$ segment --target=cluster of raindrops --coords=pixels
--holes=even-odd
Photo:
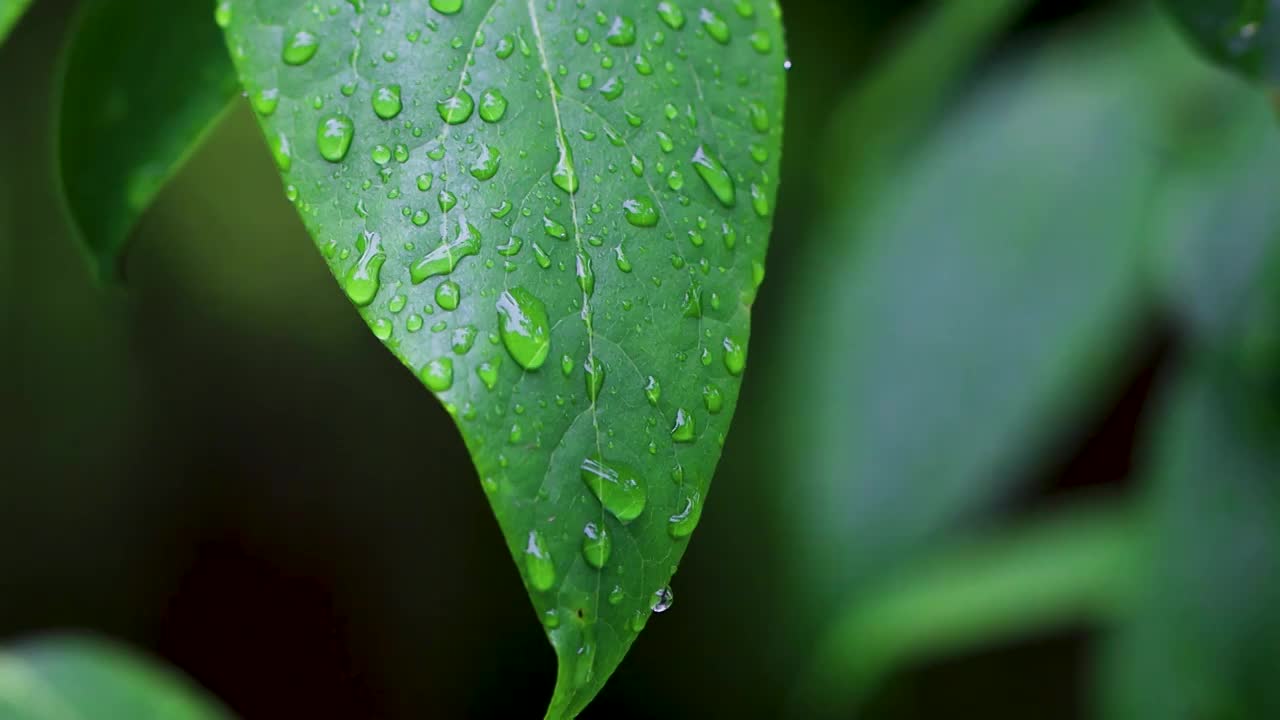
[[[577,464],[580,481],[602,511],[574,532],[585,564],[600,574],[617,565],[615,534],[648,515],[664,525],[672,542],[685,542],[700,520],[705,485],[688,478],[678,452],[702,442],[723,442],[723,418],[746,364],[745,326],[735,313],[749,307],[763,278],[762,259],[776,166],[778,96],[753,88],[753,75],[721,63],[736,48],[778,61],[778,23],[757,22],[757,0],[734,0],[732,13],[663,0],[641,14],[587,12],[583,0],[575,4],[585,21],[561,41],[593,60],[567,67],[519,1],[518,20],[497,24],[492,9],[479,26],[460,19],[469,0],[429,0],[430,13],[403,34],[408,47],[445,43],[450,51],[440,70],[455,82],[438,94],[402,73],[381,72],[409,54],[405,49],[363,50],[363,39],[390,31],[363,19],[354,26],[355,49],[324,46],[331,36],[308,26],[285,29],[271,81],[247,93],[253,109],[266,122],[272,155],[289,182],[305,154],[322,159],[320,176],[288,184],[285,192],[306,216],[325,208],[308,202],[305,190],[345,183],[358,197],[344,237],[324,237],[320,243],[351,302],[363,310],[376,336],[394,349],[463,423],[481,417],[473,391],[503,399],[485,405],[506,417],[501,438],[510,446],[542,449],[542,421],[530,421],[509,387],[519,378],[575,378],[570,389],[536,401],[540,409],[583,402],[592,410],[620,392],[648,405],[651,457],[667,444],[674,459],[667,486],[613,455],[613,429]],[[674,360],[697,369],[696,378],[643,373],[641,383],[623,382],[630,372],[597,346],[597,313],[614,323],[665,291],[677,297],[670,312],[697,346],[674,350]],[[526,582],[537,593],[557,592],[570,559],[553,557],[563,530],[543,524],[529,529],[522,542]],[[629,626],[638,633],[650,614],[671,607],[671,588],[625,589],[620,581],[606,591],[609,605],[638,604]],[[328,61],[339,84],[335,92],[285,99],[280,78]],[[558,340],[557,322],[576,313],[587,345]],[[508,141],[514,128],[555,141],[544,154]],[[487,493],[504,492],[505,456],[481,480]],[[390,4],[350,0],[357,13],[390,14]],[[232,24],[231,4],[224,0],[214,10],[220,27]],[[503,84],[487,64],[503,64],[520,83]],[[542,615],[551,630],[568,614],[563,606]],[[299,143],[287,132],[295,118],[307,118]],[[512,178],[533,173],[545,178],[528,189]],[[577,289],[566,308],[559,277]],[[697,104],[677,99],[709,92],[715,100]],[[647,319],[633,323],[637,339],[648,332]]]

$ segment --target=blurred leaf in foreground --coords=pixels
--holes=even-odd
[[[839,212],[830,222],[831,248],[808,269],[811,282],[800,299],[792,346],[804,347],[821,337],[823,352],[797,353],[785,376],[814,378],[781,415],[798,419],[784,466],[801,468],[807,480],[790,494],[801,586],[826,608],[861,580],[903,559],[958,518],[998,499],[1020,475],[1125,373],[1151,299],[1143,281],[1142,246],[1150,195],[1159,170],[1170,100],[1207,72],[1162,24],[1147,15],[1117,17],[1087,33],[1067,35],[1022,62],[1010,63],[955,112],[898,177],[891,177],[874,207]],[[836,264],[845,272],[822,272]]]
[[[1164,0],[1164,5],[1183,27],[1191,41],[1216,62],[1233,69],[1246,77],[1273,85],[1280,84],[1280,5],[1273,0]]]
[[[31,0],[0,0],[0,42],[3,42],[20,19],[27,8],[30,4]]]
[[[91,720],[228,720],[232,717],[219,704],[181,675],[121,646],[99,639],[75,636],[50,636],[15,645],[0,652],[0,718],[7,720],[67,720],[83,718]]]
[[[59,171],[68,208],[100,276],[115,276],[128,235],[137,220],[220,117],[239,87],[215,21],[212,4],[206,0],[93,0],[85,4],[75,21],[65,53],[58,121]]]
[[[1166,413],[1157,426],[1147,490],[1152,549],[1150,565],[1132,617],[1112,641],[1104,663],[1103,700],[1104,717],[1117,719],[1212,720],[1280,717],[1280,600],[1280,441],[1276,429],[1256,424],[1247,406],[1258,401],[1256,396],[1210,363],[1201,363],[1181,376],[1171,392]]]

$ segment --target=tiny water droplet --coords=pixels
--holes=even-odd
[[[499,329],[503,343],[514,360],[525,370],[536,370],[544,364],[550,352],[550,325],[546,308],[542,301],[524,288],[516,287],[504,291],[497,302]]]

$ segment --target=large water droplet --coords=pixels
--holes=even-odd
[[[585,558],[590,565],[598,569],[602,568],[607,562],[611,552],[611,538],[603,523],[598,524],[593,522],[587,524],[584,528],[584,537],[582,549]]]
[[[669,517],[668,532],[673,538],[678,539],[688,537],[694,530],[700,518],[701,509],[701,494],[696,490],[691,490],[675,514]]]
[[[318,49],[318,39],[313,33],[303,30],[299,30],[289,37],[283,46],[282,59],[287,64],[295,66],[305,64],[315,55]]]
[[[375,114],[385,120],[392,119],[400,113],[402,108],[400,85],[383,85],[374,90],[371,101]]]
[[[449,15],[455,14],[461,11],[463,4],[463,0],[430,0],[429,4],[432,9],[442,14]]]
[[[489,123],[496,123],[502,119],[508,107],[508,102],[503,94],[497,89],[487,89],[480,95],[480,107],[479,114],[482,120]]]
[[[634,22],[630,17],[624,16],[615,16],[606,35],[606,42],[611,45],[616,46],[629,46],[634,44],[636,39],[636,30]]]
[[[730,41],[731,34],[729,25],[720,14],[710,8],[702,8],[699,13],[699,18],[708,35],[721,44],[726,44]]]
[[[750,187],[750,192],[753,208],[757,215],[762,218],[767,218],[770,212],[769,200],[765,190],[757,184],[753,183]]]
[[[652,376],[648,376],[644,389],[645,395],[651,405],[655,407],[658,405],[661,394],[661,389],[660,384],[656,377]]]
[[[576,261],[575,274],[580,288],[585,295],[590,296],[593,294],[595,286],[595,276],[590,257],[582,251],[576,254]]]
[[[529,533],[525,550],[525,565],[531,587],[537,591],[544,592],[549,590],[554,586],[556,578],[555,566],[541,534],[534,530]]]
[[[732,338],[726,337],[723,342],[724,354],[724,363],[727,370],[733,375],[741,375],[745,367],[746,359],[746,355],[745,350],[741,344]]]
[[[718,159],[706,150],[704,146],[699,146],[691,160],[697,173],[703,180],[723,206],[730,208],[734,206],[736,199],[734,183],[729,173]]]
[[[348,271],[344,279],[344,288],[351,301],[360,308],[371,304],[380,288],[379,274],[386,257],[381,251],[380,235],[366,231],[357,245],[362,251],[362,255],[355,265]]]
[[[451,273],[463,258],[475,255],[479,252],[481,244],[481,235],[477,229],[463,220],[459,225],[459,235],[452,241],[443,243],[411,266],[410,271],[411,281],[415,284],[420,284],[433,276]]]
[[[679,443],[691,443],[695,441],[696,437],[696,423],[693,415],[683,408],[678,408],[671,433],[672,440]]]
[[[674,604],[674,596],[670,586],[665,586],[654,593],[654,600],[651,608],[654,613],[662,613],[669,609]]]
[[[576,171],[571,147],[562,133],[557,136],[557,143],[559,151],[559,157],[552,173],[553,183],[562,190],[570,194],[576,193],[579,187],[579,181]]]
[[[657,4],[657,11],[660,17],[667,25],[673,29],[678,30],[682,28],[686,22],[684,13],[677,3],[670,0],[665,0]]]
[[[451,125],[461,124],[467,121],[473,112],[475,103],[473,97],[465,90],[460,89],[456,94],[437,103],[437,110],[442,120]]]
[[[332,114],[322,118],[317,128],[316,141],[321,156],[329,162],[341,162],[345,157],[350,147],[354,133],[353,123],[349,117],[341,114]]]
[[[503,292],[497,302],[497,309],[501,339],[513,359],[525,370],[536,370],[544,364],[550,352],[550,325],[546,308],[542,301],[522,287],[515,287]]]
[[[639,227],[653,227],[658,224],[659,216],[658,211],[652,199],[647,196],[641,195],[623,202],[623,208],[626,219],[633,225]]]
[[[420,376],[424,384],[431,390],[435,392],[443,392],[449,390],[453,383],[453,363],[450,357],[441,357],[428,362],[421,371]]]
[[[452,281],[446,280],[439,285],[434,294],[436,302],[441,308],[447,311],[451,311],[456,310],[459,305],[461,297],[461,290],[458,284]]]
[[[485,144],[469,169],[472,176],[481,181],[488,180],[497,174],[500,162],[500,153],[497,148]]]
[[[603,362],[594,355],[589,355],[584,363],[584,378],[587,395],[590,402],[595,405],[606,378],[607,370]]]
[[[632,522],[643,512],[646,501],[646,488],[642,477],[632,469],[624,465],[613,463],[606,463],[599,459],[588,458],[581,464],[581,475],[584,482],[601,503],[603,507],[624,523]]]

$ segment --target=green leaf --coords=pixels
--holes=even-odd
[[[68,208],[100,276],[115,276],[127,238],[137,219],[219,119],[238,88],[208,0],[95,0],[86,3],[76,18],[65,52],[58,116],[59,171]]]
[[[324,12],[286,0],[232,0],[227,40],[293,200],[334,274],[379,339],[441,399],[461,430],[510,550],[561,665],[548,717],[572,717],[585,706],[612,673],[660,600],[697,523],[733,412],[746,359],[750,309],[763,273],[780,149],[785,54],[778,6],[764,0],[698,3],[610,0],[589,4],[535,0],[452,0],[334,3]],[[360,419],[352,418],[354,452],[409,452],[412,448],[376,448],[376,437],[358,440]]]
[[[797,585],[808,589],[820,609],[838,601],[857,585],[917,551],[959,518],[984,509],[1025,476],[1036,458],[1070,433],[1072,422],[1090,410],[1125,371],[1150,305],[1142,264],[1148,200],[1160,165],[1168,103],[1199,65],[1168,32],[1148,16],[1117,18],[1098,29],[1070,34],[1021,61],[1009,63],[949,116],[897,175],[885,177],[875,205],[840,208],[829,224],[827,250],[801,267],[802,285],[788,346],[809,348],[820,337],[822,351],[796,353],[777,375],[813,379],[802,391],[786,398],[776,415],[797,420],[789,425],[784,466],[799,468],[809,481],[793,489],[790,511]]]
[[[0,44],[4,41],[10,32],[22,16],[30,4],[32,0],[0,0]]]
[[[1257,410],[1273,413],[1280,423],[1280,208],[1269,188],[1280,187],[1280,134],[1276,133],[1273,111],[1267,99],[1235,83],[1217,83],[1194,104],[1217,109],[1211,113],[1200,112],[1185,128],[1155,204],[1160,209],[1154,234],[1163,240],[1151,252],[1152,269],[1184,335],[1201,352],[1212,354],[1271,403],[1255,405]]]
[[[1194,44],[1215,61],[1236,71],[1245,77],[1272,85],[1280,84],[1280,21],[1275,3],[1270,0],[1164,0],[1165,7],[1180,23]]]
[[[808,707],[825,709],[830,716],[839,707],[846,713],[892,672],[913,661],[1007,638],[1049,625],[1109,619],[1130,606],[1134,576],[1141,561],[1142,529],[1129,512],[1110,507],[1076,508],[1017,528],[940,546],[925,557],[896,569],[853,599],[840,613],[823,641],[806,678]]]
[[[1156,428],[1145,494],[1152,536],[1150,570],[1137,579],[1143,584],[1131,617],[1114,637],[1103,658],[1103,718],[1164,718],[1175,720],[1280,717],[1280,688],[1275,681],[1280,665],[1280,516],[1280,426],[1254,423],[1256,394],[1202,356],[1176,379]]]
[[[0,716],[9,720],[69,720],[73,718],[91,718],[95,720],[228,720],[231,716],[219,703],[184,677],[124,647],[102,640],[80,636],[49,636],[0,650]]]
[[[992,40],[1022,13],[1029,0],[939,0],[912,26],[900,45],[849,94],[835,111],[827,162],[831,178],[843,178],[826,184],[836,200],[849,204],[855,197],[854,189],[867,194],[875,192],[875,179],[891,171],[890,165],[899,161],[936,117],[939,110],[984,51],[989,50]]]

